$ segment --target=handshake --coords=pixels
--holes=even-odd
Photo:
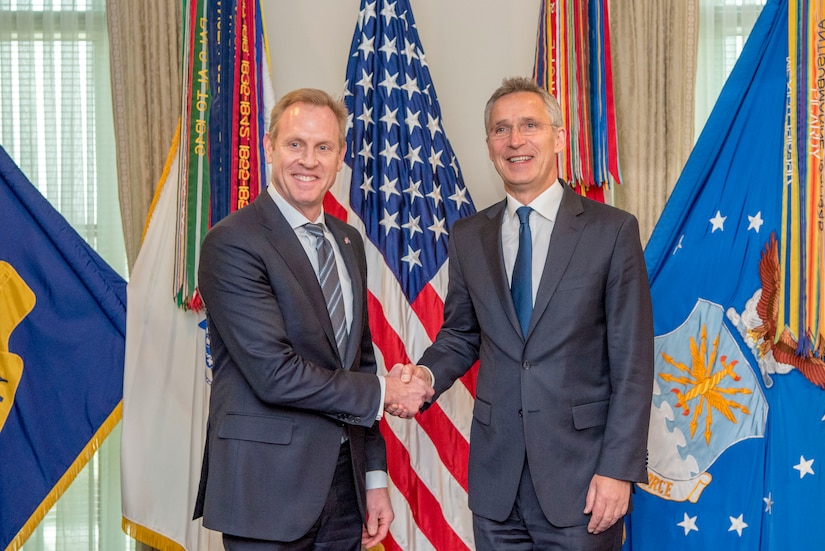
[[[403,418],[412,418],[418,413],[423,404],[431,399],[434,394],[431,377],[428,370],[414,364],[404,364],[396,363],[385,378],[385,389],[384,410],[389,414]]]

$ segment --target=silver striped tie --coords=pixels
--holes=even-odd
[[[348,335],[342,291],[339,278],[334,254],[332,246],[324,234],[324,230],[322,224],[305,224],[304,227],[308,233],[316,238],[316,247],[319,268],[318,279],[324,295],[332,326],[335,332],[335,336],[340,358],[343,359]]]

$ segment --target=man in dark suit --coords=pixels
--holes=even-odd
[[[555,99],[528,78],[506,79],[486,104],[485,119],[489,155],[503,181],[507,199],[455,224],[449,244],[449,284],[443,328],[416,365],[405,365],[403,379],[413,374],[433,384],[436,398],[480,358],[471,434],[469,468],[469,504],[473,514],[477,550],[609,550],[621,548],[623,517],[629,508],[632,482],[646,481],[646,450],[653,375],[653,330],[649,289],[636,218],[625,212],[581,197],[557,177],[557,155],[566,145],[560,109]],[[386,411],[408,417],[416,412],[392,405]]]
[[[385,402],[402,403],[414,411],[433,393],[421,380],[410,386],[396,378],[378,377],[367,317],[366,261],[363,241],[355,229],[323,213],[322,202],[342,165],[347,111],[343,104],[320,90],[302,89],[287,93],[273,109],[270,128],[264,140],[267,162],[272,164],[272,183],[252,204],[224,218],[204,238],[199,267],[199,289],[205,305],[214,364],[206,445],[195,515],[208,528],[222,532],[226,550],[355,550],[378,543],[386,534],[393,515],[387,489],[385,444],[377,426]]]

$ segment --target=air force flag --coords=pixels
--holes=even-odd
[[[814,2],[799,0],[769,0],[726,84],[645,250],[654,307],[656,371],[649,439],[649,482],[637,487],[627,527],[626,549],[637,551],[669,549],[696,550],[735,549],[822,549],[825,536],[822,520],[825,516],[825,375],[821,331],[814,315],[805,316],[806,295],[794,296],[795,290],[807,289],[811,305],[821,301],[822,264],[806,273],[805,267],[822,261],[822,249],[804,248],[806,238],[822,247],[822,184],[796,193],[795,180],[804,165],[813,170],[822,161],[805,164],[805,148],[813,146],[812,158],[822,157],[822,101],[803,114],[807,97],[825,98],[825,78],[805,80],[803,61],[823,60],[814,54],[798,56],[788,50],[814,43],[822,51],[821,40],[797,40],[794,34],[809,13],[808,36],[821,37],[822,14],[815,18]],[[820,205],[818,230],[815,216],[805,219],[805,199]]]

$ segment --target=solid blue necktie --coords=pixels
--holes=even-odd
[[[511,279],[511,293],[523,334],[526,338],[532,313],[532,245],[531,232],[529,224],[529,216],[532,210],[529,206],[523,206],[518,208],[516,212],[520,220],[519,235],[519,244]]]
[[[319,267],[318,277],[326,302],[328,311],[332,324],[340,357],[343,358],[348,336],[346,324],[343,296],[332,246],[324,234],[323,226],[319,224],[305,224],[304,227],[310,234],[316,238],[316,249],[318,257]]]

